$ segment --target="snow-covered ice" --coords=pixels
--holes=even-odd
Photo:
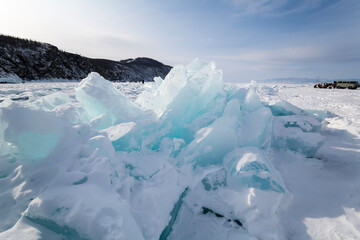
[[[221,70],[216,69],[215,63],[196,59],[188,65],[174,67],[165,79],[156,78],[154,83],[141,84],[131,83],[112,83],[93,72],[79,83],[31,83],[0,86],[0,239],[360,239],[360,90],[316,89],[307,84],[280,85],[242,84],[224,84]]]

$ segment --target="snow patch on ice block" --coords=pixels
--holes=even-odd
[[[233,184],[243,186],[250,188],[256,188],[262,190],[269,190],[281,193],[285,192],[285,188],[281,186],[281,182],[282,182],[269,161],[265,156],[258,148],[252,147],[248,147],[244,148],[237,148],[226,156],[224,159],[224,164],[226,169],[231,177],[229,180]]]

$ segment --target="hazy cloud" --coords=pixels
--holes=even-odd
[[[301,13],[315,11],[324,9],[328,7],[341,1],[342,0],[304,0],[300,1],[286,0],[225,0],[232,4],[236,8],[238,15],[252,15],[275,16],[283,16],[296,13]]]
[[[360,61],[359,49],[355,49],[344,47],[336,47],[332,48],[319,46],[293,46],[295,47],[290,47],[275,49],[254,50],[250,50],[243,51],[237,54],[221,56],[217,56],[216,58],[223,59],[241,61],[264,63],[281,64],[288,64],[311,63],[341,62],[350,61]]]

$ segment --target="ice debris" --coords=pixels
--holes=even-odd
[[[96,73],[91,73],[75,89],[76,99],[71,99],[64,93],[60,92],[45,96],[26,104],[8,100],[0,104],[0,161],[1,177],[0,212],[6,212],[8,216],[0,226],[0,238],[11,239],[37,239],[41,236],[51,238],[84,239],[229,239],[240,238],[281,239],[286,237],[279,224],[278,213],[285,206],[291,195],[272,164],[271,151],[293,151],[311,157],[322,144],[321,119],[286,102],[279,102],[269,106],[259,100],[257,83],[253,82],[248,88],[239,88],[223,84],[221,71],[217,70],[213,62],[207,63],[197,59],[186,66],[175,66],[164,79],[155,78],[155,83],[145,88],[135,101],[128,98],[109,82]]]

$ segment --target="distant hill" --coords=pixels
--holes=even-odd
[[[298,84],[315,83],[325,82],[342,81],[360,81],[359,79],[322,79],[304,78],[275,78],[271,79],[266,79],[257,81],[257,82],[262,83],[289,83]]]
[[[105,78],[112,81],[153,81],[154,77],[159,76],[163,78],[168,74],[172,67],[150,58],[139,58],[116,61],[104,59],[95,59],[84,57],[80,55],[66,52],[60,50],[55,46],[48,44],[4,35],[0,35],[0,77],[4,78],[15,74],[24,80],[62,79],[80,79],[84,78],[91,72],[97,72]]]

